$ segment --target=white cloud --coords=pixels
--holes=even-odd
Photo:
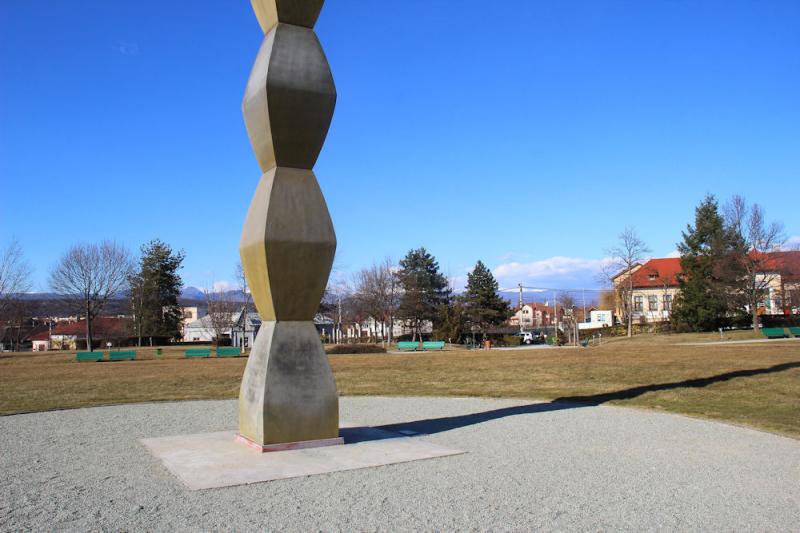
[[[678,258],[682,255],[680,253],[677,249],[670,252],[665,256],[668,258]]]
[[[796,235],[788,238],[784,244],[782,248],[785,250],[800,250],[800,235]]]
[[[214,292],[223,292],[232,290],[237,289],[236,285],[230,282],[225,280],[220,280],[222,281],[217,281],[213,283],[212,290]]]
[[[464,291],[467,283],[467,275],[465,272],[464,274],[451,276],[448,277],[448,283],[453,289],[455,293],[459,294]]]
[[[519,283],[535,287],[558,288],[590,288],[598,286],[598,280],[604,268],[612,263],[611,258],[593,259],[557,256],[546,259],[528,262],[510,262],[499,265],[492,270],[502,288],[513,287]]]

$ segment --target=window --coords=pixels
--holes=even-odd
[[[643,311],[643,297],[641,296],[635,296],[634,299],[634,311],[639,312]]]
[[[648,307],[649,311],[657,311],[658,309],[658,300],[656,295],[649,295],[648,298]]]
[[[657,274],[649,274],[649,280],[655,280],[659,277],[658,276]]]
[[[663,296],[663,309],[666,311],[671,311],[672,303],[673,296],[670,294],[668,294]]]

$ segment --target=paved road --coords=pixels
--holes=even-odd
[[[139,444],[138,438],[224,430],[235,427],[236,401],[216,401],[130,405],[0,417],[0,530],[115,530],[186,531],[210,530],[347,531],[465,530],[616,530],[797,531],[800,524],[800,441],[740,427],[641,410],[475,399],[354,397],[342,399],[342,420],[374,425],[400,424],[403,428],[427,433],[423,439],[469,451],[458,456],[224,489],[189,492]]]
[[[494,351],[515,350],[513,351],[526,350],[551,349],[554,347],[547,344],[541,344],[523,345],[525,344],[519,346],[503,347],[492,347],[490,351]],[[429,354],[444,353],[437,351],[411,352],[394,350],[387,353],[394,354]],[[483,348],[477,348],[476,351],[483,351]],[[459,348],[457,349],[461,350],[464,348]]]

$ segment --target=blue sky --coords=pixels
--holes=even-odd
[[[737,193],[764,206],[770,218],[784,221],[788,236],[800,240],[800,1],[546,1],[328,0],[316,27],[331,65],[339,94],[335,117],[315,171],[328,202],[339,240],[336,268],[345,274],[387,256],[397,259],[412,247],[426,246],[438,259],[444,271],[460,281],[479,258],[497,273],[502,285],[591,286],[605,252],[625,225],[634,226],[657,257],[671,253],[696,205],[708,191],[724,199]],[[135,248],[156,236],[187,253],[183,276],[186,284],[200,287],[233,279],[242,220],[260,175],[239,111],[245,83],[263,35],[247,1],[52,1],[4,0],[0,5],[0,247],[16,237],[35,269],[35,288],[46,291],[47,272],[69,244],[111,238]]]

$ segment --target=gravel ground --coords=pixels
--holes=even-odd
[[[724,530],[800,531],[800,441],[739,427],[653,412],[609,407],[575,407],[541,404],[518,408],[521,402],[479,399],[354,397],[341,399],[342,420],[373,425],[420,421],[407,427],[427,430],[426,440],[470,452],[459,456],[229,488],[190,492],[144,449],[138,438],[234,429],[237,412],[235,401],[186,402],[117,406],[0,417],[0,530],[138,530],[159,531],[260,530],[284,531],[521,530]]]

